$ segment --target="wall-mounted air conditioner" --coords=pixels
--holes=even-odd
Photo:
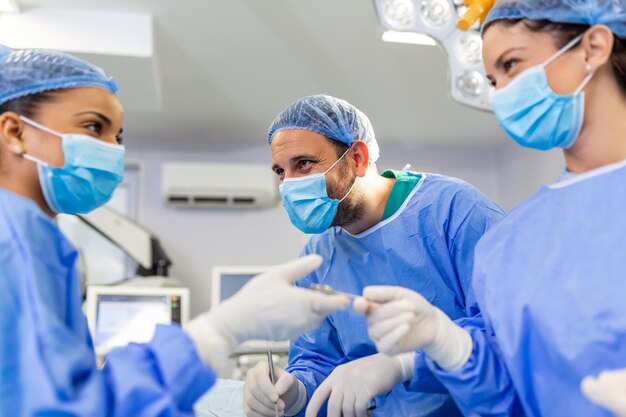
[[[167,206],[179,208],[236,209],[254,209],[272,207],[276,206],[280,200],[278,189],[278,178],[271,170],[269,165],[253,164],[184,163],[163,163],[162,168],[162,194],[164,202]]]

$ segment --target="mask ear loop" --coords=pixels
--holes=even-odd
[[[339,200],[339,203],[341,203],[351,192],[355,186],[357,181],[358,176],[357,178],[355,175],[355,179],[352,185],[348,191],[344,196],[344,197]]]
[[[569,42],[555,54],[543,63],[542,65],[544,68],[565,53],[575,46],[583,38],[584,32],[574,38]],[[581,83],[576,89],[573,94],[574,95],[580,93],[586,86],[593,76],[595,74],[591,70],[590,64],[587,64],[586,69],[588,73]]]
[[[584,33],[579,35],[573,39],[569,42],[556,53],[542,64],[543,67],[545,67],[575,46],[582,39],[584,35]]]
[[[590,64],[587,64],[586,69],[588,73],[579,86],[575,91],[574,94],[578,94],[579,93],[584,89],[591,79],[593,77],[594,73]]]
[[[61,138],[64,136],[59,133],[31,119],[21,115],[20,114],[19,118],[31,126],[53,135],[57,137]]]
[[[47,127],[38,123],[31,119],[21,115],[18,117],[26,123],[30,125],[45,132],[57,137],[62,138],[62,135]],[[50,166],[50,164],[25,152],[21,154],[23,158],[32,162],[45,166]]]
[[[355,179],[352,185],[348,191],[339,201],[340,204],[351,192],[355,186],[358,177],[355,176]],[[351,148],[348,148],[344,153],[326,172],[327,172],[335,166],[348,152]]]
[[[331,169],[341,161],[350,150],[351,148],[349,147],[335,163],[334,163],[325,171],[323,175],[325,176]],[[345,195],[339,200],[338,200],[340,204],[347,196],[348,196],[354,187],[356,183],[356,176],[354,181],[351,187]]]
[[[23,153],[21,156],[25,159],[38,164],[45,166],[49,166],[51,165],[46,162],[45,162],[40,159],[30,155],[31,154]]]
[[[329,167],[323,174],[324,175],[325,175],[336,165],[340,162],[349,151],[351,148],[349,147],[341,156],[338,160]]]

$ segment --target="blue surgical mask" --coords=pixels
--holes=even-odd
[[[499,124],[516,142],[523,146],[543,150],[548,150],[556,147],[567,148],[572,146],[580,133],[584,116],[584,94],[583,90],[594,74],[590,72],[573,94],[564,96],[556,94],[548,84],[545,67],[577,44],[584,35],[580,35],[570,42],[544,63],[530,68],[521,73],[509,85],[492,93],[492,106]]]
[[[297,178],[286,178],[280,186],[280,190],[282,197],[282,203],[287,212],[292,224],[305,233],[312,234],[318,234],[323,232],[330,227],[335,217],[339,203],[345,199],[350,193],[354,187],[356,180],[344,197],[338,200],[330,198],[327,193],[326,179],[325,176],[347,154],[349,148],[334,164],[323,173],[315,174]]]
[[[116,188],[123,180],[124,168],[125,148],[120,145],[109,144],[83,134],[61,134],[21,115],[20,117],[24,122],[36,128],[61,138],[65,162],[62,167],[55,167],[31,155],[23,154],[24,158],[37,163],[39,179],[44,197],[50,209],[57,213],[76,214],[87,213],[107,203],[111,198]]]

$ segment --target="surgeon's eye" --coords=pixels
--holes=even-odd
[[[306,169],[311,167],[311,166],[314,162],[315,161],[307,160],[300,160],[299,162],[298,160],[299,167],[302,168]]]
[[[283,176],[284,174],[284,169],[280,168],[275,168],[274,170],[275,174],[279,176]]]
[[[122,136],[121,135],[117,135],[119,136],[116,136],[116,140],[118,145],[122,145],[123,144],[123,140],[124,140]]]
[[[89,130],[90,130],[96,134],[96,136],[99,136],[101,134],[102,130],[102,124],[98,122],[93,122],[86,124],[84,127]]]
[[[518,60],[514,59],[510,59],[505,61],[504,61],[502,66],[505,72],[505,73],[509,73],[512,69],[516,67],[518,63]]]

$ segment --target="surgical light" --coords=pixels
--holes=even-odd
[[[421,34],[413,32],[404,32],[398,31],[388,30],[382,33],[382,39],[384,42],[412,44],[428,46],[436,46],[436,41],[432,38],[426,35]]]
[[[477,71],[468,71],[457,77],[456,82],[457,88],[461,93],[464,96],[468,98],[474,98],[478,97],[485,91],[486,81],[482,74]]]
[[[422,2],[421,11],[422,19],[426,24],[436,28],[447,25],[452,19],[453,15],[452,6],[447,0],[425,0]]]
[[[410,0],[384,0],[384,4],[382,6],[382,12],[385,20],[392,29],[408,29],[415,23],[416,17],[416,11],[413,2]]]
[[[489,90],[482,61],[482,41],[480,33],[480,26],[486,14],[495,0],[373,0],[381,25],[389,31],[398,31],[403,34],[383,34],[383,40],[394,42],[413,43],[423,45],[421,41],[410,42],[410,34],[417,35],[414,39],[431,39],[443,49],[447,56],[449,65],[449,90],[453,100],[467,106],[487,111],[491,110]],[[461,32],[460,27],[469,30]]]
[[[480,36],[475,33],[468,33],[460,38],[459,43],[458,50],[458,54],[463,61],[469,65],[480,65],[482,61],[482,40]]]

